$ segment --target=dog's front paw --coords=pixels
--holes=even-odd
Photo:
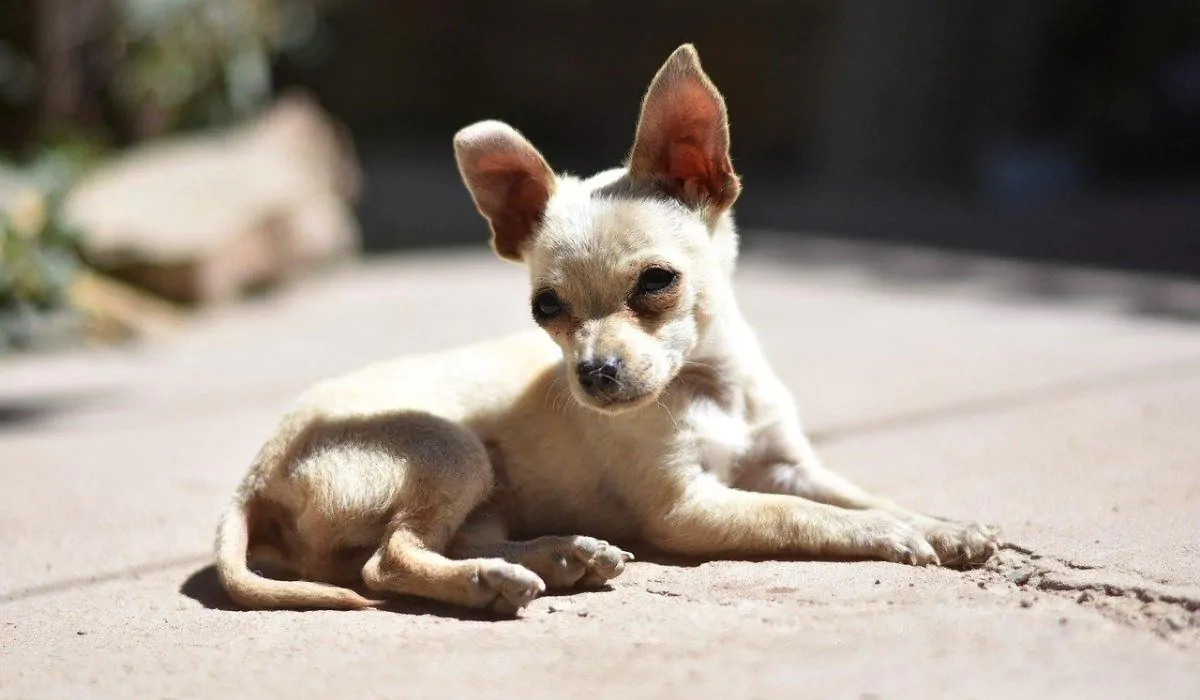
[[[925,536],[937,553],[943,566],[954,568],[966,568],[979,565],[985,562],[995,554],[1000,545],[998,529],[974,523],[960,523],[945,521],[935,521],[925,527]]]
[[[592,588],[602,586],[609,580],[619,575],[624,569],[625,563],[633,559],[633,555],[607,542],[590,537],[577,536],[564,538],[554,547],[544,574],[551,588],[588,587]]]
[[[856,532],[853,534],[858,555],[893,562],[918,566],[939,565],[939,556],[920,528],[886,512],[878,511],[862,511],[857,513]]]
[[[500,560],[494,560],[481,564],[477,573],[470,581],[471,588],[470,595],[471,607],[490,610],[498,614],[509,616],[514,615],[522,608],[526,606],[546,590],[546,585],[539,576],[525,567]]]

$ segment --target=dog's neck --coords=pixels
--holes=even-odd
[[[707,318],[701,325],[698,341],[685,358],[689,363],[704,363],[718,367],[733,380],[745,370],[744,360],[759,353],[756,340],[739,307],[732,289],[732,284],[722,289],[710,291],[710,306]]]
[[[738,238],[731,217],[727,214],[722,216],[714,228],[712,242],[714,257],[712,263],[720,268],[721,273],[702,291],[706,298],[700,306],[705,310],[703,318],[698,318],[699,339],[685,358],[687,366],[711,368],[716,373],[712,379],[720,383],[741,384],[757,364],[761,354],[756,337],[743,316],[734,291],[733,276],[737,258]]]
[[[729,362],[735,359],[747,350],[746,344],[754,342],[753,335],[745,321],[736,298],[733,281],[738,254],[739,239],[730,213],[726,212],[717,221],[712,230],[710,243],[712,257],[708,263],[717,269],[702,292],[706,298],[700,306],[705,310],[705,316],[700,319],[700,338],[686,359],[696,361],[708,358]]]

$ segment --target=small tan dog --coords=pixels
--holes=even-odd
[[[628,165],[584,180],[555,174],[535,148],[510,126],[490,120],[464,128],[453,140],[459,168],[501,256],[529,267],[532,315],[542,330],[458,350],[386,363],[320,384],[301,398],[256,459],[219,527],[215,554],[220,577],[231,597],[243,606],[358,608],[376,603],[341,585],[361,584],[382,594],[408,594],[511,615],[548,588],[596,587],[619,574],[632,555],[606,542],[643,542],[663,551],[698,556],[869,558],[918,565],[973,565],[990,557],[998,546],[993,530],[922,516],[864,491],[824,468],[804,436],[790,394],[772,372],[736,303],[731,280],[738,242],[729,211],[741,188],[730,161],[726,107],[689,44],[675,51],[656,75],[645,97]],[[249,561],[275,563],[302,580],[274,580],[252,572]]]

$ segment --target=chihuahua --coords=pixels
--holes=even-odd
[[[731,164],[727,107],[690,45],[683,45],[660,68],[646,92],[627,165],[584,179],[557,174],[518,131],[498,121],[482,121],[457,132],[453,145],[461,177],[490,229],[492,247],[502,259],[524,263],[529,273],[531,314],[540,330],[446,352],[383,363],[319,384],[298,400],[258,455],[217,528],[216,559],[220,579],[233,601],[250,608],[363,608],[390,594],[411,595],[511,616],[546,590],[598,587],[620,574],[632,555],[612,543],[638,542],[664,552],[696,557],[876,559],[913,565],[973,566],[987,560],[999,546],[995,529],[924,516],[867,492],[823,467],[802,430],[792,398],[771,368],[736,302],[731,279],[739,245],[730,211],[742,188]],[[290,576],[268,579],[250,564],[274,566]]]

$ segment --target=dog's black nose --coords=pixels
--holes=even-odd
[[[579,363],[577,370],[578,379],[582,389],[590,395],[595,395],[612,392],[620,386],[618,378],[621,367],[621,361],[612,357],[602,361],[592,360]]]

